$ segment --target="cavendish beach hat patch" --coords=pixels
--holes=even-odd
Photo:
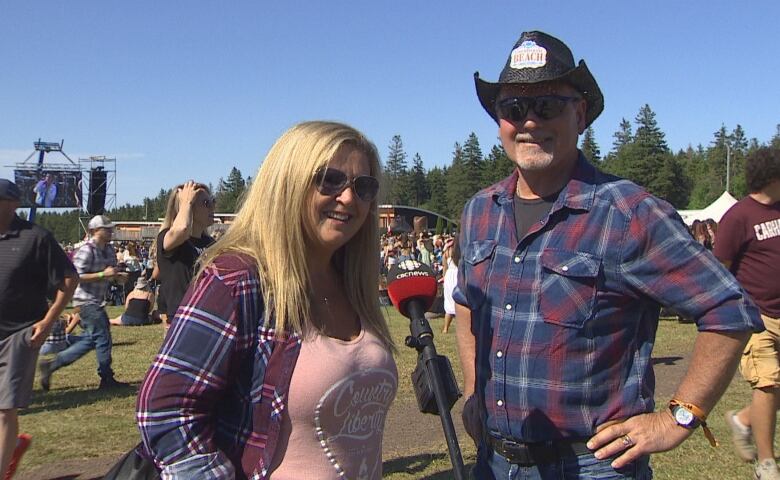
[[[537,44],[532,40],[527,40],[523,42],[511,52],[511,56],[510,67],[514,69],[533,68],[538,68],[546,65],[547,50]]]

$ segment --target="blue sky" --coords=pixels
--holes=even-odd
[[[605,93],[605,111],[593,125],[602,154],[608,152],[621,118],[633,119],[643,104],[650,104],[673,150],[711,142],[713,132],[723,124],[730,130],[740,123],[749,137],[768,142],[780,120],[780,61],[778,25],[780,1],[764,1],[548,2],[470,1],[426,2],[308,1],[143,1],[129,2],[0,0],[0,177],[12,178],[11,164],[24,160],[33,150],[34,140],[65,141],[65,150],[71,158],[104,155],[117,158],[117,204],[136,203],[188,178],[215,183],[235,165],[245,175],[253,175],[273,141],[293,123],[314,118],[348,122],[370,136],[384,157],[392,135],[401,134],[409,158],[419,151],[426,168],[450,163],[454,142],[462,142],[472,131],[478,134],[484,153],[496,142],[496,127],[476,100],[472,76],[477,69],[485,79],[496,80],[511,48],[522,31],[540,29],[563,39],[571,48],[577,61],[583,57]]]

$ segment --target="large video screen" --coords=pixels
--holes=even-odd
[[[41,173],[34,169],[20,169],[14,170],[15,182],[22,192],[21,207],[31,207],[36,204],[39,208],[81,208],[82,200],[82,176],[80,171],[74,170],[54,170],[45,168]]]

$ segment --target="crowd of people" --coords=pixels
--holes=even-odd
[[[750,405],[726,415],[739,458],[755,462],[755,479],[780,479],[772,445],[780,387],[780,284],[773,268],[780,263],[780,152],[764,147],[746,159],[746,177],[751,193],[725,214],[720,226],[701,221],[688,230],[671,205],[632,183],[598,171],[577,148],[578,137],[603,111],[602,91],[583,60],[576,64],[568,46],[544,32],[524,32],[514,45],[496,83],[474,76],[478,100],[497,125],[502,146],[516,167],[511,176],[477,193],[466,203],[458,235],[403,234],[379,236],[377,202],[380,166],[377,148],[361,132],[341,123],[318,121],[298,123],[277,139],[262,163],[230,228],[216,241],[207,232],[214,216],[214,200],[207,186],[192,180],[171,188],[164,223],[153,245],[112,246],[113,222],[102,214],[88,221],[88,239],[68,257],[49,232],[16,216],[21,192],[11,181],[0,179],[0,390],[0,471],[10,478],[31,438],[19,434],[17,410],[29,406],[36,360],[47,336],[52,355],[39,361],[41,387],[50,389],[54,373],[95,349],[101,390],[128,387],[113,377],[111,325],[140,325],[154,320],[154,304],[168,332],[138,391],[136,418],[142,439],[132,457],[166,479],[216,479],[381,478],[384,421],[398,388],[394,346],[377,291],[377,281],[400,261],[413,260],[430,266],[442,280],[446,332],[454,321],[465,396],[462,421],[478,452],[472,476],[479,479],[651,479],[650,454],[675,448],[700,428],[713,447],[717,442],[706,421],[739,365],[753,392]],[[671,399],[656,410],[652,353],[661,307],[672,309],[698,325],[690,365]],[[104,307],[112,284],[133,286],[123,292],[124,314],[110,320]],[[71,314],[59,320],[72,298]]]

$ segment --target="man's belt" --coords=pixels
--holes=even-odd
[[[511,463],[526,467],[536,465],[553,463],[562,458],[591,453],[591,450],[586,447],[586,440],[581,439],[567,440],[563,439],[558,441],[529,443],[522,443],[509,439],[495,437],[488,434],[488,443],[493,450],[503,456]]]

